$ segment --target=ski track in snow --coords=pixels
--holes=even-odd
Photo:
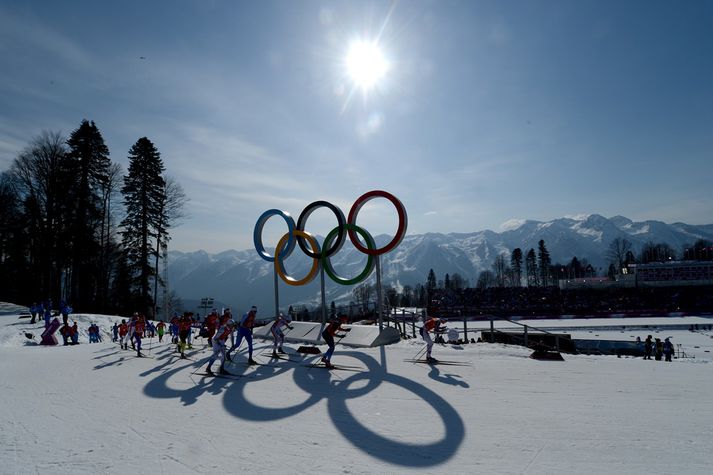
[[[111,343],[107,330],[119,316],[76,315],[81,331],[93,320],[104,330],[104,343],[89,344],[84,332],[77,347],[42,347],[24,338],[23,331],[33,331],[39,340],[40,329],[17,317],[24,308],[0,303],[0,395],[0,474],[106,474],[147,473],[176,474],[248,473],[450,473],[545,474],[556,473],[645,473],[708,474],[713,463],[713,364],[711,331],[658,330],[660,335],[671,336],[697,357],[668,363],[607,356],[564,355],[565,362],[531,360],[527,349],[497,344],[435,345],[434,357],[463,362],[470,366],[431,366],[406,362],[424,347],[420,340],[408,340],[383,348],[355,349],[338,346],[333,360],[337,365],[358,366],[361,372],[325,370],[306,366],[315,360],[313,354],[296,361],[280,360],[264,366],[228,365],[229,371],[246,377],[226,379],[190,374],[204,369],[210,353],[201,339],[194,340],[193,361],[179,359],[170,344],[150,341],[152,358],[141,359]],[[603,338],[643,337],[655,330],[595,330]],[[255,355],[272,343],[255,341]],[[269,362],[267,353],[258,359]]]

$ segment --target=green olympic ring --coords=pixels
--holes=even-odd
[[[320,258],[324,269],[327,275],[335,282],[342,285],[354,285],[366,279],[373,272],[375,265],[375,260],[373,254],[367,254],[367,263],[362,272],[355,277],[350,279],[340,276],[334,269],[331,262],[331,257],[324,252],[324,249],[328,249],[331,245],[332,241],[340,232],[340,227],[338,226],[329,232],[324,241]],[[372,236],[364,229],[354,224],[348,223],[343,226],[349,231],[355,232],[363,237],[369,250],[372,250],[376,248],[375,242]]]

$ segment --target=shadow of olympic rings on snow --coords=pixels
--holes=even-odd
[[[289,407],[277,408],[268,408],[256,405],[247,399],[244,392],[246,386],[242,380],[226,389],[224,404],[227,411],[236,417],[246,420],[262,422],[276,420],[292,416],[326,398],[330,417],[338,431],[356,447],[372,456],[390,463],[411,467],[424,467],[440,464],[452,457],[464,439],[465,431],[463,420],[452,406],[437,394],[424,386],[404,377],[387,373],[373,357],[357,352],[340,352],[340,356],[350,356],[361,361],[369,370],[356,373],[342,380],[332,379],[330,372],[319,369],[310,371],[310,367],[300,366],[294,367],[293,379],[296,385],[309,395],[303,402]],[[384,383],[392,384],[411,392],[426,402],[442,418],[445,435],[434,443],[415,444],[394,440],[383,436],[363,425],[347,407],[347,400],[364,396]],[[363,381],[367,383],[363,386],[350,388]],[[418,412],[411,417],[420,417]]]
[[[262,422],[274,421],[291,417],[313,406],[322,400],[326,400],[328,413],[336,429],[353,445],[371,456],[390,463],[407,467],[427,467],[441,464],[453,456],[464,440],[465,430],[463,420],[454,408],[435,392],[422,385],[407,378],[386,372],[375,358],[358,352],[339,352],[340,356],[349,356],[362,362],[368,370],[353,373],[343,379],[331,372],[321,369],[311,368],[307,365],[313,358],[305,358],[299,363],[260,366],[249,372],[237,373],[241,365],[230,365],[229,369],[239,375],[238,379],[210,378],[194,375],[196,386],[175,388],[169,386],[170,379],[192,367],[198,367],[198,363],[178,365],[163,372],[149,381],[143,390],[147,396],[162,399],[178,399],[185,405],[194,404],[202,394],[207,393],[215,395],[224,394],[223,404],[227,412],[236,417],[247,421]],[[445,433],[441,439],[434,442],[421,444],[404,442],[409,434],[400,434],[400,440],[391,439],[378,433],[361,423],[347,407],[347,402],[366,395],[384,383],[394,385],[412,393],[428,404],[442,420]],[[292,370],[294,383],[307,394],[306,400],[290,406],[277,408],[260,406],[250,401],[246,396],[245,391],[248,384],[283,374]],[[417,412],[404,416],[418,419],[421,413]]]

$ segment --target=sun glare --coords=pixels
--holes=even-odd
[[[365,91],[375,86],[388,70],[389,66],[379,47],[375,42],[355,41],[350,46],[346,59],[346,67],[349,75],[356,85]]]

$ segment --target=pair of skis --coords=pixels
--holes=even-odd
[[[470,366],[472,364],[463,362],[456,361],[438,360],[434,359],[430,360],[426,359],[405,359],[404,362],[418,363],[432,365],[441,365],[464,366]]]

